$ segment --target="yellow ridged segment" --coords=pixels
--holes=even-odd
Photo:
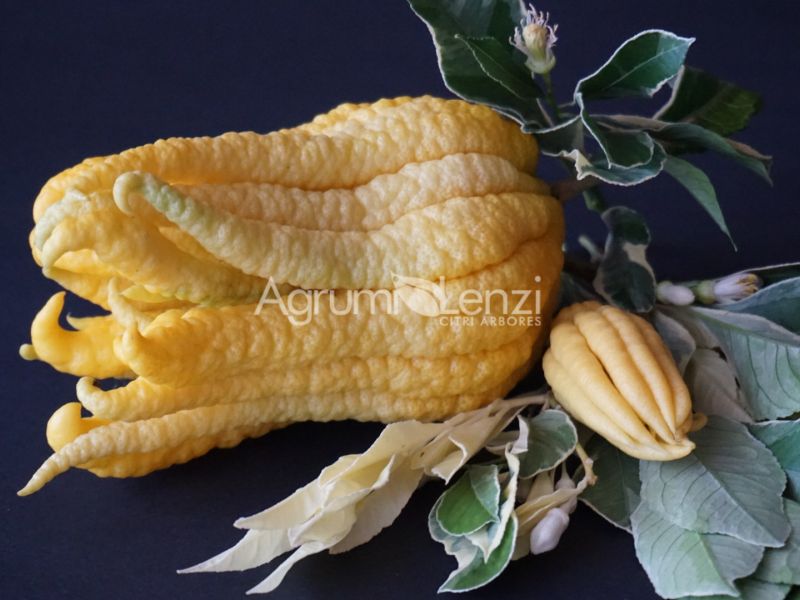
[[[138,477],[176,464],[180,464],[204,454],[214,448],[229,448],[249,437],[256,437],[283,425],[264,422],[244,425],[205,435],[176,436],[174,444],[165,444],[152,450],[140,452],[129,452],[118,447],[115,452],[108,452],[108,426],[113,426],[113,422],[95,417],[81,417],[81,404],[71,401],[57,410],[47,423],[47,442],[55,453],[52,458],[67,455],[74,457],[80,452],[97,456],[72,466],[88,470],[100,477]],[[149,441],[138,441],[152,433],[158,433],[159,428],[148,421],[131,435],[135,442],[128,441],[132,446],[149,447]],[[38,490],[30,484],[18,493],[23,496]],[[31,481],[40,481],[35,474]]]
[[[180,194],[200,203],[242,218],[316,231],[372,231],[394,222],[407,213],[442,203],[452,198],[516,192],[549,195],[549,185],[519,171],[508,161],[498,156],[482,154],[455,154],[437,160],[408,164],[396,173],[379,175],[366,184],[352,189],[340,188],[320,191],[269,184],[250,183],[177,185],[173,186]]]
[[[81,329],[74,331],[64,330],[58,322],[64,304],[65,292],[59,292],[52,296],[36,316],[31,327],[31,344],[37,358],[46,362],[58,370],[78,376],[90,376],[98,378],[118,377],[122,378],[131,377],[132,373],[126,364],[119,359],[114,351],[114,340],[122,334],[123,328],[115,321],[106,317],[99,317],[81,321]]]
[[[455,413],[474,409],[486,403],[483,395],[460,395],[437,398],[426,398],[416,395],[406,396],[362,391],[325,395],[279,396],[263,400],[205,407],[176,412],[165,416],[130,422],[118,421],[100,425],[93,423],[90,429],[63,446],[42,464],[19,494],[24,496],[36,491],[59,474],[72,467],[97,465],[109,469],[113,460],[121,463],[117,468],[124,476],[141,475],[170,465],[171,452],[179,452],[195,440],[223,440],[232,446],[247,435],[231,443],[230,433],[245,430],[253,431],[271,424],[310,420],[327,421],[351,418],[356,414],[360,420],[392,421],[413,418],[424,420],[440,419]],[[507,381],[488,392],[490,398],[501,397],[512,388],[522,373],[514,373]],[[69,431],[81,431],[83,426],[67,423]],[[96,462],[105,459],[110,463]]]
[[[362,185],[378,175],[395,172],[408,163],[439,159],[450,154],[471,152],[493,154],[507,159],[520,171],[533,173],[539,153],[533,138],[520,133],[517,126],[485,107],[467,104],[457,100],[422,98],[395,104],[392,110],[377,113],[375,122],[360,120],[346,126],[341,123],[331,126],[340,128],[329,135],[313,133],[309,130],[286,130],[264,135],[249,132],[224,134],[218,137],[172,138],[129,150],[117,155],[91,159],[49,180],[34,203],[34,217],[37,221],[48,207],[61,199],[66,191],[73,188],[87,194],[99,190],[110,190],[118,176],[129,171],[146,171],[166,181],[180,183],[230,183],[240,181],[277,184],[315,190]]]
[[[113,265],[114,270],[130,281],[143,285],[148,291],[183,300],[195,302],[222,303],[232,301],[251,301],[258,298],[264,286],[264,281],[256,277],[249,276],[223,263],[200,260],[180,250],[148,223],[128,217],[119,212],[98,207],[96,211],[76,217],[62,219],[44,243],[41,256],[44,268],[52,266],[67,253],[91,249],[104,264]]]
[[[376,302],[384,308],[370,315],[373,298],[360,293],[351,303],[359,308],[344,312],[350,298],[337,292],[332,311],[330,296],[321,296],[317,311],[306,325],[295,326],[277,304],[264,305],[259,314],[255,305],[228,306],[219,308],[196,307],[186,311],[168,311],[160,315],[142,332],[130,329],[116,341],[115,351],[138,374],[161,384],[183,385],[240,371],[317,360],[332,360],[348,357],[366,358],[377,355],[436,358],[499,348],[522,334],[528,328],[525,322],[502,324],[480,318],[485,313],[482,309],[473,322],[458,322],[452,327],[438,317],[429,317],[416,313],[387,291]],[[486,272],[447,282],[446,287],[455,298],[462,289],[530,289],[530,274],[512,272],[516,268],[501,264]],[[554,300],[560,263],[554,260],[549,266],[542,262],[541,276],[542,309],[548,309]],[[514,260],[524,268],[541,249],[533,244]],[[504,307],[497,296],[491,296],[490,312],[496,317]],[[192,362],[180,360],[188,348],[192,348]],[[532,294],[523,308],[535,310]],[[313,300],[297,300],[296,307],[301,308]],[[510,313],[516,307],[510,301],[507,306]],[[389,303],[397,314],[389,312]]]
[[[653,430],[664,439],[669,439],[674,436],[674,430],[670,431],[648,384],[638,368],[632,352],[645,353],[652,361],[652,356],[647,348],[629,347],[620,335],[618,329],[607,317],[602,306],[595,311],[584,311],[577,314],[574,318],[575,325],[591,351],[600,361],[612,384],[623,398],[636,398],[637,402],[633,404],[624,403],[634,411],[636,420]],[[626,320],[622,313],[619,320]]]
[[[135,420],[201,406],[249,401],[276,395],[327,394],[358,390],[399,394],[418,393],[425,396],[447,396],[494,388],[507,379],[530,358],[533,340],[538,332],[533,329],[499,349],[436,359],[391,356],[364,358],[347,358],[333,361],[313,362],[285,369],[266,369],[243,373],[198,384],[175,387],[157,384],[141,377],[121,387],[106,391],[97,388],[91,378],[80,379],[77,388],[78,399],[93,414],[114,420]]]
[[[550,212],[556,211],[553,199],[532,194],[514,193],[456,198],[409,213],[379,230],[367,232],[313,231],[251,219],[244,219],[193,200],[148,174],[127,173],[118,179],[114,191],[115,200],[122,210],[132,211],[129,195],[141,195],[170,220],[199,242],[214,256],[246,273],[305,288],[370,289],[392,287],[392,273],[409,274],[425,279],[462,276],[504,260],[521,244],[544,235],[551,225]],[[418,252],[420,244],[426,248],[426,252]]]

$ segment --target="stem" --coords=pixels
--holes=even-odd
[[[588,455],[582,445],[578,443],[575,450],[581,462],[584,469],[584,480],[590,485],[594,485],[597,478],[592,467],[594,462]]]
[[[551,74],[549,72],[542,74],[545,85],[545,89],[547,102],[553,114],[554,119],[557,124],[561,123],[561,116],[559,108],[554,96]]]
[[[578,238],[578,244],[586,250],[590,257],[591,263],[600,263],[604,257],[604,253],[587,235],[580,235]]]
[[[537,105],[548,128],[554,127],[556,123],[554,122],[547,109],[545,102],[543,102],[541,98],[537,98],[536,101]]]
[[[551,193],[563,203],[572,198],[579,195],[596,186],[601,182],[593,176],[586,177],[580,180],[576,179],[573,175],[573,177],[555,182],[551,187]],[[568,164],[569,171],[574,174],[574,169]]]
[[[600,191],[597,187],[598,182],[595,178],[589,177],[579,181],[574,177],[575,182],[570,188],[560,191],[554,186],[554,194],[563,203],[574,195],[582,193],[587,207],[592,210],[601,213],[605,210],[607,205]],[[562,122],[562,117],[559,106],[555,98],[551,75],[547,72],[542,74],[545,88],[546,101],[553,114],[553,119],[547,119],[551,127]],[[575,175],[575,169],[567,159],[562,159],[562,163],[566,166],[569,172]],[[540,103],[543,112],[547,115]]]

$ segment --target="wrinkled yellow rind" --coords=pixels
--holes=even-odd
[[[358,121],[341,121],[320,129],[314,126],[285,130],[263,135],[250,132],[224,134],[217,137],[171,138],[129,150],[117,155],[91,158],[49,180],[34,203],[34,218],[37,222],[49,206],[62,198],[67,190],[75,189],[87,194],[99,190],[109,190],[118,176],[129,171],[147,171],[166,181],[178,183],[230,183],[240,181],[277,184],[311,190],[351,187],[366,183],[377,175],[396,172],[407,163],[439,159],[450,154],[473,152],[498,155],[508,160],[520,171],[533,173],[539,154],[533,137],[521,135],[517,126],[486,107],[468,104],[461,101],[425,97],[393,102],[371,112],[353,111],[359,115]],[[376,121],[365,120],[371,113],[377,117]]]
[[[317,360],[332,360],[349,357],[365,358],[384,355],[433,358],[497,349],[523,334],[529,325],[524,321],[501,323],[481,318],[500,315],[501,306],[496,296],[491,298],[490,315],[480,311],[471,322],[458,321],[451,325],[437,316],[429,317],[413,311],[400,301],[393,303],[398,314],[390,314],[384,309],[370,315],[372,299],[360,294],[355,302],[359,308],[342,315],[332,311],[329,302],[320,303],[319,310],[306,325],[293,325],[277,304],[265,305],[258,315],[254,305],[229,306],[217,308],[196,307],[185,311],[168,311],[160,315],[143,331],[128,329],[115,343],[115,351],[136,373],[156,383],[182,385],[245,370]],[[541,293],[541,308],[550,305],[557,289],[557,281],[561,266],[560,249],[549,240],[531,248],[531,254],[551,261],[540,260],[542,280],[537,288]],[[494,289],[488,285],[470,285],[485,278],[480,274],[451,282],[453,295],[462,286],[473,289]],[[529,274],[527,282],[518,280],[517,287],[500,285],[498,289],[532,289]],[[521,308],[535,311],[533,293]],[[346,306],[348,300],[344,297],[338,307]],[[187,352],[191,353],[191,361],[183,360]],[[497,265],[497,272],[506,270],[503,265]]]
[[[519,192],[543,195],[549,195],[549,186],[534,177],[519,171],[508,161],[498,156],[472,153],[450,155],[437,160],[407,164],[396,173],[379,175],[366,184],[352,189],[346,188],[313,191],[271,184],[245,182],[212,184],[173,185],[180,194],[200,203],[241,218],[314,231],[372,231],[393,223],[406,214],[442,203],[452,198]]]
[[[482,406],[504,395],[515,385],[527,369],[519,369],[500,385],[481,394],[442,397],[402,396],[361,392],[313,396],[280,396],[257,401],[202,407],[144,420],[129,422],[117,421],[105,424],[74,423],[75,412],[69,404],[68,419],[60,418],[56,421],[66,431],[49,434],[60,441],[77,432],[77,436],[62,446],[44,462],[18,494],[24,496],[35,492],[55,477],[72,467],[96,468],[105,476],[126,476],[141,475],[199,455],[216,446],[229,447],[256,432],[264,432],[273,422],[284,423],[309,420],[326,421],[347,419],[391,421],[408,419],[433,420]]]
[[[269,368],[242,373],[197,384],[176,387],[156,384],[144,378],[139,378],[121,387],[106,391],[97,388],[91,379],[82,378],[77,387],[77,398],[92,414],[115,420],[135,420],[202,406],[240,402],[281,395],[318,395],[360,390],[376,393],[415,394],[422,396],[447,396],[494,388],[527,362],[531,355],[533,341],[538,335],[536,328],[529,328],[523,335],[496,350],[432,359],[417,357],[388,356],[364,358],[346,358],[332,361],[312,362],[281,369]]]
[[[115,320],[104,317],[81,320],[81,329],[72,332],[61,327],[59,320],[64,303],[65,293],[59,292],[51,297],[35,317],[31,327],[31,345],[33,349],[31,356],[48,363],[57,370],[79,376],[92,376],[98,378],[107,378],[111,377],[128,378],[132,376],[132,372],[124,362],[120,360],[114,350],[114,340],[122,334],[123,329]]]

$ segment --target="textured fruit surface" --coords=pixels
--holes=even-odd
[[[550,347],[544,355],[543,364],[545,376],[558,402],[574,417],[632,456],[647,460],[672,460],[687,455],[695,446],[685,435],[691,430],[702,426],[704,416],[692,414],[689,392],[668,349],[651,325],[641,317],[614,307],[590,301],[563,308],[557,315],[550,334]]]
[[[345,104],[298,127],[267,134],[229,133],[217,137],[168,139],[113,155],[89,159],[49,180],[35,201],[31,249],[44,275],[109,312],[100,316],[67,319],[73,331],[59,323],[65,295],[54,295],[33,321],[31,344],[21,347],[22,356],[82,377],[77,386],[78,401],[58,409],[47,429],[54,452],[23,490],[29,494],[69,467],[86,468],[101,476],[137,476],[300,420],[435,420],[486,404],[508,392],[537,358],[557,295],[564,230],[561,207],[534,173],[538,157],[536,141],[490,109],[456,100],[405,97],[368,104]],[[300,307],[301,322],[285,307]],[[472,293],[468,309],[461,299]]]

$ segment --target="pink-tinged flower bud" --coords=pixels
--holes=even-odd
[[[739,273],[721,279],[716,282],[713,289],[717,303],[726,304],[738,301],[748,297],[758,291],[762,286],[762,282],[757,275],[750,273]]]
[[[759,277],[752,273],[737,273],[715,280],[709,280],[701,281],[693,286],[693,290],[698,300],[705,304],[729,304],[747,298],[761,289],[763,283]]]

